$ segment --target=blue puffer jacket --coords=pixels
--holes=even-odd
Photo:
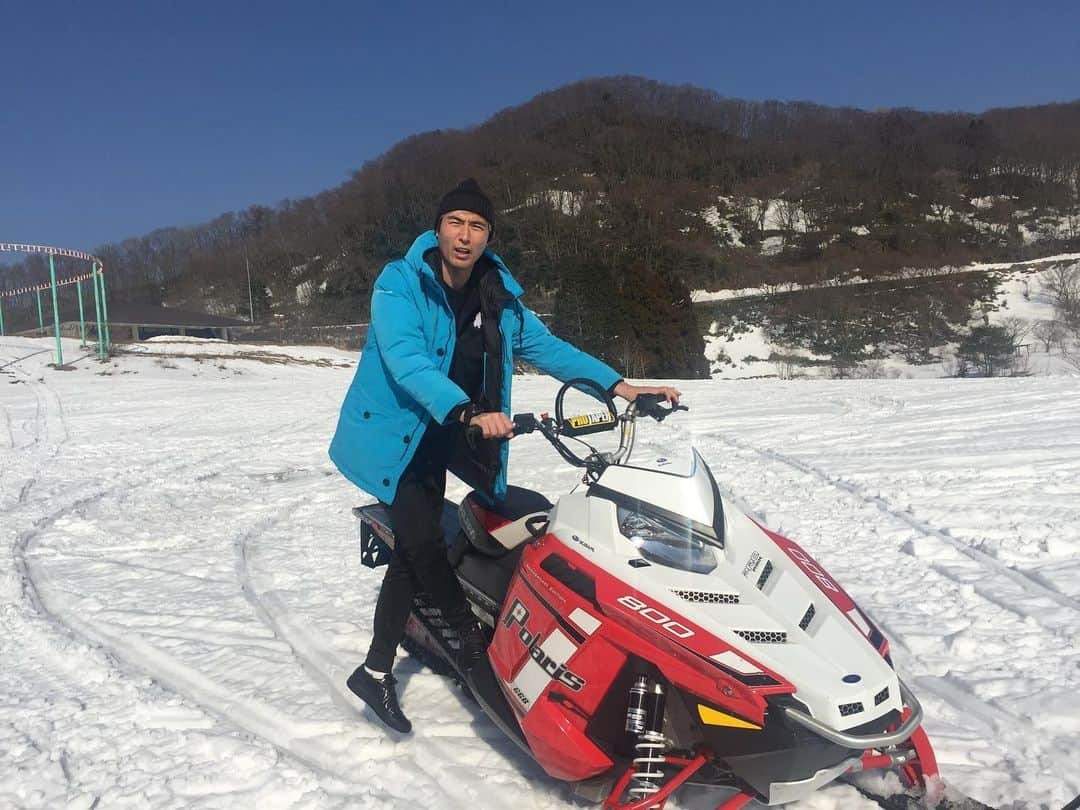
[[[433,230],[418,236],[404,258],[388,264],[377,279],[372,297],[370,330],[357,370],[344,402],[328,453],[341,472],[359,487],[387,504],[393,500],[399,480],[431,420],[444,424],[451,410],[469,398],[448,376],[456,339],[455,322],[442,286],[422,256],[438,244]],[[535,314],[519,301],[522,289],[498,256],[489,250],[484,255],[495,263],[506,291],[511,295],[499,318],[503,346],[502,403],[504,413],[510,414],[513,357],[521,358],[562,381],[585,376],[608,388],[622,378],[610,367],[551,334]],[[509,442],[502,442],[499,473],[493,491],[498,500],[505,494]]]

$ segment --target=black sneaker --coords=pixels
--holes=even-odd
[[[478,621],[472,619],[459,626],[457,630],[460,646],[457,652],[455,663],[456,668],[463,674],[468,673],[486,651],[488,644],[487,639]]]
[[[396,693],[396,679],[389,673],[380,678],[373,677],[364,667],[360,665],[347,680],[347,686],[354,694],[366,703],[387,726],[401,733],[410,733],[413,726],[401,710]]]

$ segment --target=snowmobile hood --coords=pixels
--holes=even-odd
[[[903,708],[898,681],[884,653],[888,648],[882,635],[818,563],[796,544],[756,523],[723,498],[705,462],[695,451],[689,474],[681,475],[654,468],[610,466],[587,492],[562,497],[551,514],[550,532],[573,551],[595,562],[627,586],[626,593],[692,631],[677,641],[744,682],[759,678],[793,685],[794,695],[816,719],[834,729],[851,729]]]

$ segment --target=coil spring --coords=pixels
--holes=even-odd
[[[633,760],[634,768],[632,786],[627,790],[637,801],[657,793],[664,778],[664,773],[660,766],[666,762],[664,755],[665,739],[661,733],[654,731],[646,731],[639,735],[635,748],[637,755]]]

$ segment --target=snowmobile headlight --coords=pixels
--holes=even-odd
[[[632,542],[642,557],[654,563],[695,573],[709,573],[717,567],[717,560],[709,545],[709,541],[688,525],[682,525],[641,509],[635,510],[618,505],[617,518],[620,532]]]

